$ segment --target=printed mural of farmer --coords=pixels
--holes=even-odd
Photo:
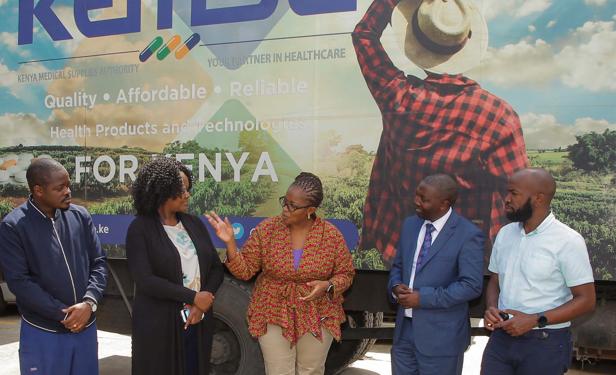
[[[368,87],[382,113],[383,129],[372,171],[368,190],[360,249],[378,248],[388,266],[393,262],[404,218],[415,214],[414,206],[415,188],[426,176],[437,173],[445,173],[455,176],[459,185],[459,198],[453,207],[463,216],[480,226],[486,237],[486,256],[489,256],[493,241],[500,228],[507,223],[503,203],[508,179],[513,173],[529,166],[519,117],[505,101],[486,91],[476,82],[461,74],[479,63],[488,46],[488,32],[486,23],[475,5],[468,0],[375,0],[352,34],[358,60]],[[390,21],[406,57],[428,74],[425,80],[406,74],[393,64],[380,42],[381,35]]]

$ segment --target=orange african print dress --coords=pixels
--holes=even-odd
[[[286,339],[294,346],[304,334],[310,332],[322,341],[321,327],[325,328],[336,340],[340,341],[340,326],[346,319],[342,305],[344,300],[342,293],[350,287],[355,273],[352,257],[342,235],[334,225],[318,217],[308,233],[299,267],[295,272],[290,229],[284,224],[280,215],[265,220],[257,226],[235,259],[231,262],[227,260],[226,265],[236,278],[248,280],[260,270],[264,271],[257,278],[247,316],[250,334],[256,338],[267,333],[267,324],[280,326]],[[302,301],[298,298],[308,296],[312,289],[307,283],[316,280],[332,280],[335,292],[331,303],[325,294],[313,302]]]

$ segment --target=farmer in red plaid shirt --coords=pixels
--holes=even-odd
[[[505,101],[482,89],[478,83],[460,74],[477,64],[487,49],[488,33],[486,23],[472,3],[456,0],[425,0],[432,3],[430,9],[444,12],[456,5],[456,10],[463,15],[457,28],[427,22],[430,18],[420,12],[421,0],[375,0],[352,34],[359,63],[367,85],[382,113],[383,131],[370,178],[360,249],[378,248],[389,266],[393,262],[404,219],[415,214],[413,201],[415,188],[426,176],[437,173],[454,175],[460,187],[458,203],[454,207],[460,214],[477,224],[484,231],[486,248],[485,257],[489,257],[493,241],[500,228],[508,222],[505,217],[503,200],[508,179],[513,173],[529,167],[519,117]],[[406,74],[395,67],[380,42],[380,37],[390,21],[398,37],[399,44],[408,58],[428,74],[424,80]]]

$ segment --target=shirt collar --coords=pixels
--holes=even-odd
[[[452,75],[447,73],[441,74],[426,71],[427,75],[425,81],[443,84],[449,84],[465,86],[478,85],[477,82],[461,74]]]
[[[428,223],[433,225],[435,229],[436,233],[441,231],[448,220],[452,213],[452,208],[450,207],[448,211],[445,215],[433,222],[426,220],[423,225],[429,224]]]
[[[551,210],[548,215],[537,228],[533,231],[527,234],[525,232],[523,222],[518,223],[520,230],[521,235],[524,236],[530,236],[536,234],[542,233],[544,231],[556,220],[554,215],[553,214]]]

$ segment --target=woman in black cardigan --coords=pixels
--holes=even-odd
[[[192,173],[179,162],[168,158],[159,158],[143,166],[133,187],[132,193],[137,216],[128,229],[126,244],[128,263],[132,277],[136,284],[136,292],[133,305],[132,375],[209,375],[214,323],[212,305],[215,293],[223,282],[223,268],[215,248],[204,224],[199,218],[185,213],[192,184]],[[185,323],[182,317],[183,309],[190,312]]]

